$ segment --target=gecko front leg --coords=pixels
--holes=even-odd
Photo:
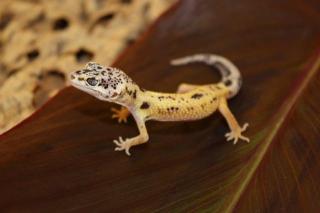
[[[220,101],[219,106],[219,110],[222,114],[226,120],[231,131],[230,132],[225,134],[227,141],[232,140],[235,145],[239,139],[241,139],[245,141],[250,142],[249,138],[246,137],[242,135],[242,132],[244,132],[250,124],[246,123],[241,127],[239,125],[237,121],[232,113],[229,108],[225,99],[223,97]]]
[[[131,147],[134,146],[147,142],[149,138],[148,133],[146,128],[144,119],[143,119],[136,115],[134,117],[140,133],[138,136],[132,138],[128,138],[124,140],[120,136],[118,140],[114,140],[113,142],[118,146],[115,149],[115,151],[122,151],[124,150],[129,157],[131,155],[129,150],[130,150]]]
[[[127,119],[130,114],[130,111],[125,107],[121,106],[120,110],[113,107],[111,109],[112,113],[113,111],[112,118],[118,119],[118,122],[121,123],[123,121],[125,124],[127,121]]]

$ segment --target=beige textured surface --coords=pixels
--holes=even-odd
[[[156,18],[177,0],[52,0],[48,1],[42,0],[14,0],[0,0],[0,133],[10,128],[29,115],[59,90],[67,84],[66,77],[68,73],[83,66],[89,59],[107,65],[111,63],[119,53],[128,45]]]

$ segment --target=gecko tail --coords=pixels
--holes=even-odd
[[[199,62],[207,64],[207,65],[217,67],[220,72],[222,76],[221,84],[222,82],[230,91],[228,97],[229,98],[231,98],[235,96],[239,91],[241,87],[242,83],[242,78],[239,69],[228,59],[224,57],[218,55],[210,54],[195,54],[195,55],[183,57],[181,58],[175,59],[171,61],[171,65],[176,66],[189,64],[190,63]]]

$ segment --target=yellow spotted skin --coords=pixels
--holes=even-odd
[[[220,98],[225,96],[227,92],[227,88],[221,85],[219,86],[213,84],[211,85],[199,86],[199,87],[187,92],[183,93],[162,93],[147,91],[138,94],[137,100],[135,103],[136,106],[141,106],[136,108],[136,112],[145,118],[145,120],[172,121],[181,121],[196,120],[201,119],[210,115],[217,110],[219,103]]]
[[[122,105],[121,109],[111,108],[113,113],[112,118],[118,119],[118,122],[127,121],[127,117],[132,114],[139,130],[139,135],[132,138],[122,139],[122,137],[113,141],[116,145],[115,151],[125,151],[126,155],[131,155],[129,151],[131,147],[147,142],[149,138],[145,122],[149,120],[166,121],[186,121],[202,119],[209,116],[217,110],[224,116],[231,131],[225,134],[227,141],[232,140],[235,145],[239,139],[249,142],[249,138],[242,135],[248,126],[247,122],[241,127],[227,105],[227,100],[235,96],[240,89],[242,83],[242,79],[238,68],[230,61],[222,56],[210,54],[196,54],[171,61],[171,65],[183,65],[194,62],[202,62],[208,65],[217,67],[222,76],[222,81],[216,84],[195,85],[184,83],[179,85],[176,93],[165,93],[149,91],[145,90],[140,87],[128,76],[122,71],[113,67],[105,67],[94,62],[89,62],[84,69],[72,72],[70,76],[71,85],[101,100],[116,103]]]

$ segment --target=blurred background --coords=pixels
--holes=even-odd
[[[68,73],[80,68],[89,61],[95,61],[109,66],[123,49],[134,42],[139,34],[164,11],[177,0],[52,0],[48,1],[42,0],[0,0],[0,134],[7,130],[28,116],[42,105],[51,97],[67,85]]]

